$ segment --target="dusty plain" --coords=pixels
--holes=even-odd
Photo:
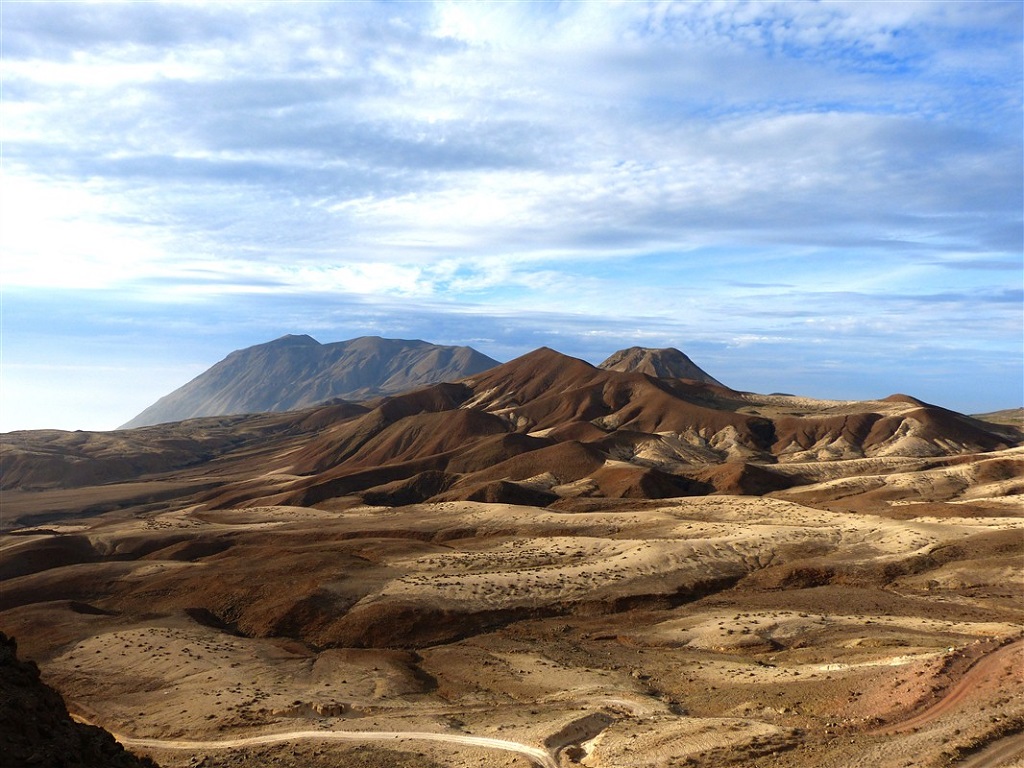
[[[3,538],[3,562],[12,564],[24,548],[61,557],[60,542],[83,539],[116,555],[6,579],[0,623],[82,718],[103,726],[162,765],[582,765],[935,766],[963,763],[987,744],[1019,739],[1024,722],[1021,556],[1024,523],[1019,504],[978,502],[918,516],[831,512],[776,498],[716,496],[613,504],[592,512],[464,502],[326,511],[285,507],[104,515],[63,526],[22,529]],[[466,735],[542,749],[551,762],[500,743],[460,743]],[[332,741],[316,733],[373,732],[366,740]],[[303,733],[280,742],[243,739]]]

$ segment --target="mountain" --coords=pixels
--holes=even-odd
[[[83,495],[92,506],[116,508],[143,500],[152,505],[191,495],[196,502],[218,508],[245,504],[331,505],[359,500],[387,506],[432,500],[470,499],[544,505],[576,497],[655,498],[713,493],[761,494],[874,471],[895,458],[901,470],[908,466],[935,467],[946,458],[1010,449],[1022,442],[1020,429],[987,423],[901,395],[865,402],[820,401],[786,395],[738,392],[705,382],[605,369],[543,348],[470,377],[357,404],[341,401],[294,412],[201,419],[112,433],[25,432],[8,434],[0,462],[4,489],[12,494],[33,489],[77,488],[121,481],[117,500]],[[322,347],[307,337],[291,337],[229,357],[222,367],[251,363],[251,355],[288,359],[281,369],[296,370]],[[4,498],[12,520],[19,515],[16,495]],[[166,473],[166,483],[122,483]],[[883,492],[914,499],[913,485]],[[992,482],[1004,482],[1002,465],[991,465]],[[295,355],[267,354],[267,347],[282,347]],[[845,494],[838,484],[826,493]],[[819,469],[828,462],[828,477]]]
[[[542,506],[577,497],[658,498],[716,493],[765,493],[813,482],[794,467],[826,461],[869,460],[863,466],[847,461],[848,472],[863,473],[892,458],[920,460],[1005,449],[1020,443],[1020,431],[989,425],[905,396],[862,402],[816,401],[789,396],[741,393],[708,384],[607,370],[543,348],[459,383],[445,384],[388,399],[369,411],[326,426],[287,454],[278,471],[296,478],[271,487],[244,482],[206,497],[216,507],[258,503],[312,506],[355,496],[373,504],[394,505],[418,501],[483,500]]]
[[[426,342],[365,337],[323,345],[307,335],[287,335],[276,340],[236,351],[188,383],[164,397],[122,426],[132,428],[199,417],[247,413],[287,411],[311,406],[333,399],[359,400],[406,391],[434,383],[466,377],[495,366],[497,362],[469,347],[435,345]]]
[[[972,417],[980,420],[999,425],[1007,425],[1019,427],[1024,427],[1024,408],[1019,407],[981,414],[976,414]]]
[[[723,385],[700,368],[682,352],[674,348],[644,348],[636,346],[620,350],[601,363],[598,367],[607,370],[642,373],[659,378],[675,378],[688,379],[723,386]]]

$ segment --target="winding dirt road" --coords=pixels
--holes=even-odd
[[[927,724],[955,707],[977,689],[986,676],[1001,672],[1014,662],[1010,658],[1024,648],[1024,640],[1020,640],[996,649],[982,658],[965,672],[962,678],[949,691],[943,698],[921,713],[893,726],[887,727],[877,732],[891,734],[904,733]]]
[[[546,750],[511,741],[468,735],[426,732],[350,731],[313,731],[305,730],[213,741],[195,741],[130,738],[115,734],[116,739],[125,747],[147,749],[164,749],[197,751],[236,748],[304,740],[337,741],[404,741],[415,740],[445,742],[513,752],[524,755],[540,768],[558,768],[556,761]]]

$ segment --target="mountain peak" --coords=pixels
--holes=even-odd
[[[597,367],[607,370],[642,373],[659,378],[677,378],[687,379],[724,386],[700,368],[678,349],[672,348],[647,348],[636,346],[615,352]]]
[[[265,346],[273,345],[280,346],[300,346],[321,346],[317,340],[306,334],[287,334],[267,343]]]
[[[511,362],[515,363],[547,361],[567,361],[576,364],[582,363],[588,367],[592,367],[590,364],[583,360],[569,356],[550,347],[542,346],[522,355]]]

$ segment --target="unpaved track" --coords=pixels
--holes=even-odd
[[[125,747],[145,749],[161,749],[198,751],[236,748],[304,740],[335,741],[397,741],[416,740],[444,742],[514,752],[524,755],[541,768],[558,768],[556,761],[546,750],[511,741],[467,735],[426,732],[352,731],[307,731],[288,732],[214,741],[196,741],[131,738],[115,735],[116,739]]]
[[[1014,759],[1024,759],[1024,732],[1005,737],[994,742],[980,752],[957,764],[957,768],[996,768],[1007,764]]]
[[[998,669],[1001,665],[1010,663],[1009,658],[1024,646],[1024,640],[1019,640],[1008,645],[1000,647],[982,658],[969,669],[955,686],[940,700],[923,712],[898,724],[878,731],[890,734],[904,733],[927,724],[953,708],[975,690],[980,679],[989,673]]]

